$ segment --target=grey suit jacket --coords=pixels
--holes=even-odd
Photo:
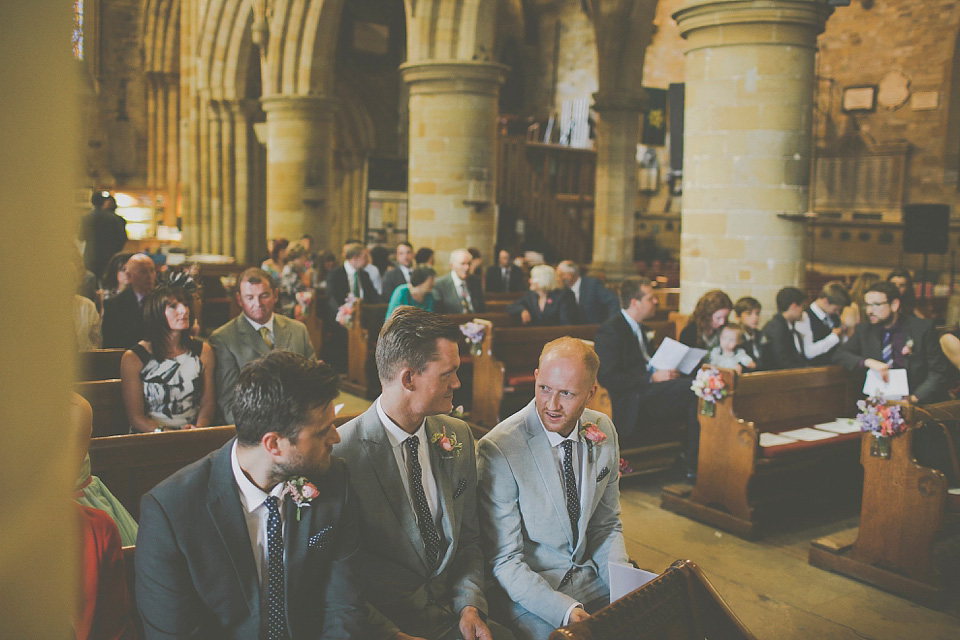
[[[240,315],[219,328],[210,335],[209,341],[215,352],[215,377],[217,402],[224,420],[228,424],[235,423],[232,410],[235,386],[241,369],[248,363],[265,355],[271,350],[243,314]],[[315,353],[305,326],[298,321],[274,313],[274,349],[286,350],[314,359]]]
[[[464,313],[456,287],[453,281],[452,275],[448,274],[436,279],[433,292],[435,298],[434,311],[441,313],[452,314]],[[478,313],[485,311],[485,305],[480,279],[469,275],[465,281],[473,307],[473,312]]]
[[[261,637],[261,592],[256,563],[230,461],[234,440],[164,481],[143,497],[135,558],[137,600],[147,639],[248,639]],[[285,500],[285,540],[286,620],[291,640],[309,638],[336,639],[360,638],[361,600],[354,564],[357,553],[357,514],[343,461],[334,459],[329,474],[313,479],[321,494],[297,515],[295,503]]]
[[[532,400],[525,408],[499,424],[478,442],[478,467],[480,513],[485,551],[495,578],[507,595],[508,614],[514,619],[528,611],[555,626],[562,625],[565,612],[576,602],[586,603],[609,593],[608,561],[628,563],[620,519],[619,486],[619,448],[616,430],[607,415],[588,409],[583,412],[582,421],[595,423],[608,437],[602,444],[580,448],[587,459],[581,481],[581,513],[578,542],[575,548],[558,464]],[[571,580],[561,588],[563,577],[572,570]]]
[[[343,457],[352,470],[351,484],[359,504],[360,569],[369,602],[386,620],[374,618],[373,628],[363,637],[373,640],[392,637],[398,630],[416,636],[435,637],[457,624],[462,607],[473,606],[486,613],[487,605],[483,590],[484,566],[477,521],[475,447],[473,436],[464,422],[447,416],[431,416],[426,419],[427,436],[444,431],[454,434],[462,446],[458,456],[441,458],[437,445],[429,444],[432,469],[439,489],[442,514],[442,536],[446,545],[441,562],[436,571],[429,570],[415,514],[405,493],[398,466],[385,430],[377,414],[376,405],[372,405],[365,413],[339,428],[341,442],[334,447],[334,454]]]

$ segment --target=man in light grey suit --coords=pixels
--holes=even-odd
[[[490,589],[493,614],[506,623],[520,640],[546,640],[552,629],[581,620],[610,601],[608,562],[628,563],[620,519],[619,488],[619,450],[616,430],[607,416],[584,407],[597,390],[596,379],[599,360],[594,350],[582,341],[566,336],[545,345],[536,375],[535,398],[528,406],[498,425],[478,442],[478,463],[480,515],[486,554],[500,590]]]
[[[228,424],[234,423],[233,403],[235,386],[241,369],[248,363],[274,350],[284,350],[294,352],[310,359],[315,359],[315,353],[305,326],[300,322],[274,313],[278,292],[269,274],[260,269],[251,268],[244,271],[238,279],[236,296],[242,313],[212,333],[209,341],[215,352],[215,380],[217,401],[224,421]]]
[[[499,640],[514,637],[493,622],[485,623],[487,604],[483,591],[484,571],[476,511],[476,472],[473,434],[464,422],[446,415],[452,408],[453,391],[459,388],[458,326],[441,315],[401,305],[382,327],[375,353],[383,391],[369,411],[340,427],[341,442],[333,452],[346,460],[352,471],[351,483],[359,506],[359,565],[370,607],[365,640],[419,637],[434,640]]]

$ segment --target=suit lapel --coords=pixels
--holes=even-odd
[[[632,329],[622,314],[618,314],[618,324],[621,335],[621,344],[629,345],[626,357],[627,361],[640,359],[645,362],[640,346]]]
[[[438,447],[430,443],[434,433],[442,432],[442,425],[441,421],[429,416],[426,420],[426,431],[432,470],[439,491],[440,506],[442,511],[441,524],[446,545],[444,555],[438,565],[438,573],[452,557],[454,550],[453,542],[456,538],[455,532],[459,530],[460,513],[455,510],[451,489],[454,483],[454,473],[455,459],[441,459]]]
[[[556,516],[569,542],[573,546],[573,536],[569,521],[564,493],[555,457],[535,409],[535,405],[533,401],[526,406],[524,422],[527,433],[527,445],[538,470],[545,491],[554,507]]]
[[[258,357],[266,354],[271,350],[264,341],[262,337],[253,327],[243,314],[237,317],[238,329],[242,337],[250,348],[254,350],[258,355]],[[275,320],[274,328],[276,329],[277,325]],[[276,331],[275,332],[275,345],[276,343]]]
[[[386,501],[389,505],[414,551],[426,569],[428,566],[423,541],[409,500],[404,491],[399,469],[390,442],[380,421],[374,404],[361,417],[360,424],[361,440],[364,451],[381,487]]]

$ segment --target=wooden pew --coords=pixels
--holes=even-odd
[[[696,565],[689,561],[678,560],[657,578],[597,612],[584,621],[559,628],[550,634],[549,640],[658,640],[664,639],[699,640],[706,638],[724,640],[754,640],[755,636],[747,629]]]
[[[699,417],[701,428],[697,479],[692,491],[685,485],[666,486],[660,496],[663,508],[700,520],[745,538],[754,538],[777,508],[785,510],[781,515],[790,515],[802,500],[822,501],[859,496],[861,475],[857,459],[859,433],[840,435],[824,440],[763,447],[759,443],[763,432],[775,433],[830,422],[839,417],[855,415],[855,391],[846,372],[838,366],[739,374],[732,370],[719,369],[729,394],[716,404],[713,416],[703,415],[704,401],[700,401],[701,413]]]
[[[120,364],[123,354],[127,350],[120,348],[113,348],[109,349],[98,349],[80,352],[80,380],[87,381],[116,379],[120,378]]]
[[[919,424],[927,418],[926,413],[955,423],[960,417],[960,402],[952,401],[923,407],[903,406],[903,415],[908,427],[905,432],[891,439],[890,458],[882,458],[871,455],[872,433],[863,433],[859,457],[865,473],[859,528],[813,541],[809,550],[809,564],[855,578],[922,604],[936,608],[945,605],[951,579],[955,582],[960,563],[960,507],[955,496],[948,495],[948,480],[943,472],[919,464],[916,458],[915,445]]]
[[[93,412],[93,437],[112,436],[129,433],[129,422],[122,399],[120,387],[121,383],[119,379],[115,379],[84,381],[75,383],[74,390],[91,404]]]

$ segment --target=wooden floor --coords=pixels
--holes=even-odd
[[[935,611],[845,577],[810,566],[806,561],[810,541],[858,526],[858,511],[833,513],[797,523],[751,543],[659,508],[661,487],[677,480],[663,474],[626,480],[622,487],[622,515],[628,554],[643,568],[660,573],[678,558],[696,562],[748,628],[761,640],[960,640],[960,596],[941,611]],[[370,401],[343,393],[338,401],[345,403],[344,412],[360,413],[370,405]]]

